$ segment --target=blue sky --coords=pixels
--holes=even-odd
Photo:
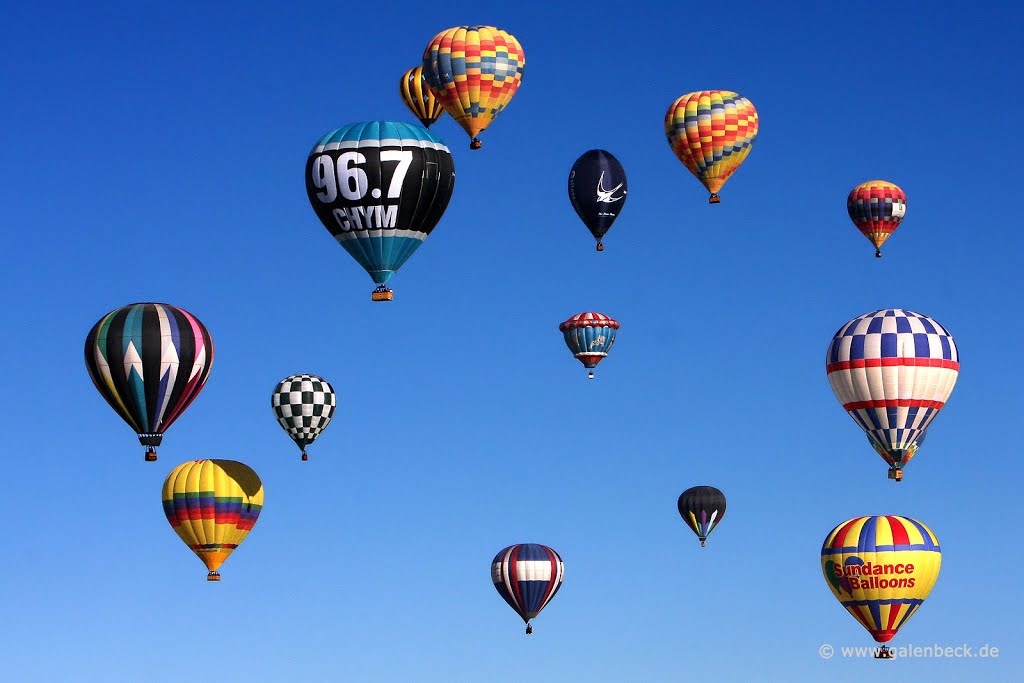
[[[359,5],[318,2],[203,5],[25,3],[7,9],[1,32],[3,108],[0,221],[7,239],[5,341],[8,409],[3,411],[7,580],[0,585],[7,626],[0,653],[10,680],[487,680],[878,679],[1010,679],[1020,672],[1016,525],[1022,467],[1012,429],[1021,415],[1021,370],[1013,358],[1024,327],[1016,310],[1022,243],[1013,201],[1019,190],[1019,54],[1006,37],[1021,32],[1021,12],[991,4],[889,4],[884,8],[750,3],[665,6],[648,2]],[[306,200],[301,173],[311,144],[333,127],[369,119],[414,120],[397,97],[397,82],[438,30],[466,23],[494,24],[518,36],[528,59],[522,88],[474,153],[450,119],[433,126],[454,151],[457,180],[451,206],[427,242],[392,280],[394,304],[371,304],[369,278],[320,225]],[[900,486],[885,480],[885,465],[834,399],[823,371],[825,349],[837,327],[856,315],[892,305],[932,315],[954,334],[963,361],[958,385]],[[870,636],[833,600],[819,570],[819,545],[835,524],[861,514],[904,514],[929,524],[944,548],[942,573],[931,596],[893,645],[996,645],[997,660],[823,661],[818,646],[870,645]],[[83,337],[100,315],[132,301],[169,301],[196,314],[213,333],[217,357],[205,391],[168,433],[156,464],[145,464],[135,437],[94,392],[82,362]],[[265,513],[216,586],[162,518],[159,486],[174,464],[205,456],[244,460],[261,475],[267,491]],[[661,129],[666,107],[685,91],[733,89],[754,102],[762,124],[754,150],[715,205],[671,153]],[[515,542],[548,543],[566,560],[566,581],[530,636],[490,584],[488,563],[498,549]],[[613,151],[629,174],[630,198],[599,254],[565,197],[566,176],[575,158],[592,147]],[[295,372],[322,373],[340,391],[340,410],[305,464],[274,419],[268,397],[278,379]],[[845,215],[845,196],[855,184],[874,177],[893,180],[908,193],[908,215],[879,260]],[[608,313],[623,324],[614,350],[592,383],[563,345],[557,323],[585,309]],[[703,551],[674,511],[679,492],[712,483],[727,494],[730,511]]]

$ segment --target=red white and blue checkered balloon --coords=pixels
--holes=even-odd
[[[564,576],[564,564],[558,553],[551,548],[540,544],[516,544],[500,551],[493,560],[491,568],[492,580],[499,594],[521,617],[527,624],[526,634],[533,632],[529,622],[538,615],[559,590]]]
[[[828,379],[836,396],[848,413],[866,433],[875,450],[890,466],[890,478],[901,479],[899,472],[915,454],[929,425],[947,401],[958,378],[959,362],[957,348],[950,333],[935,320],[925,315],[902,309],[885,309],[859,316],[841,327],[829,345],[826,361]]]

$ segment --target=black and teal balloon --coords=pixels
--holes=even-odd
[[[330,132],[319,140],[310,153],[306,166],[306,186],[308,197],[317,216],[334,237],[367,272],[378,286],[373,295],[373,300],[392,300],[392,294],[385,284],[419,247],[439,222],[451,198],[455,179],[453,158],[443,141],[422,127],[400,122],[377,121],[347,125]]]

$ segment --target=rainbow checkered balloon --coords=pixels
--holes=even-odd
[[[758,114],[750,101],[734,92],[721,90],[690,92],[675,100],[667,111],[664,124],[666,136],[675,155],[685,166],[711,193],[709,203],[719,203],[718,192],[747,157],[758,132]]]
[[[437,34],[426,47],[423,57],[423,73],[427,83],[444,108],[472,139],[471,149],[478,149],[482,144],[477,137],[505,108],[520,86],[525,64],[525,54],[517,39],[503,30],[489,26],[462,26],[448,29]]]

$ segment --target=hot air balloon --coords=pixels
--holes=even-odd
[[[420,121],[428,129],[444,112],[442,105],[434,96],[422,75],[422,67],[416,67],[406,72],[402,77],[399,84],[399,92],[403,101],[409,109]]]
[[[262,509],[264,498],[263,486],[257,474],[249,467],[239,462],[228,460],[197,460],[178,465],[167,477],[163,486],[162,497],[164,512],[173,529],[185,544],[195,553],[208,569],[208,581],[220,581],[218,568],[246,537],[256,522]]]
[[[833,595],[880,644],[890,641],[929,595],[937,579],[941,564],[941,551],[937,537],[928,527],[915,519],[890,515],[859,517],[843,522],[828,534],[821,549],[822,571]],[[883,645],[876,658],[892,658],[892,650]]]
[[[477,136],[503,111],[519,88],[525,64],[525,54],[517,39],[509,33],[491,26],[462,26],[451,28],[436,35],[426,47],[423,57],[423,74],[429,86],[444,108],[472,139],[470,149],[479,149],[482,145]]]
[[[906,195],[898,186],[887,181],[879,180],[872,180],[859,185],[850,192],[847,203],[848,213],[855,226],[876,247],[876,257],[881,257],[880,247],[892,234],[900,224],[906,213]]]
[[[628,188],[626,176],[623,167],[613,155],[603,150],[590,150],[578,158],[571,169],[568,180],[568,194],[573,207],[597,241],[597,251],[603,251],[602,238],[608,231],[624,206]]]
[[[720,201],[718,192],[749,154],[758,132],[758,114],[750,101],[734,92],[719,90],[691,92],[678,98],[668,109],[664,122],[667,139],[674,153],[685,166],[711,193],[709,203],[714,204]]]
[[[491,570],[492,580],[498,593],[526,623],[526,635],[533,633],[530,621],[538,615],[560,589],[564,575],[564,564],[558,553],[551,548],[540,544],[516,544],[501,550],[492,561]]]
[[[423,128],[400,122],[369,122],[343,126],[323,136],[310,153],[306,167],[306,185],[308,197],[319,219],[335,238],[378,284],[372,295],[373,301],[391,301],[394,294],[384,285],[429,235],[444,213],[452,194],[455,176],[452,155],[441,140]]]
[[[298,446],[302,453],[302,461],[309,460],[305,448],[314,442],[331,421],[336,408],[336,397],[333,387],[324,378],[310,374],[296,374],[285,378],[279,382],[272,393],[271,405],[281,426]]]
[[[607,356],[614,343],[619,326],[619,322],[603,314],[595,312],[578,313],[559,325],[559,329],[563,334],[566,345],[573,354],[589,371],[588,375],[591,380],[594,376],[593,370],[602,359]]]
[[[957,379],[959,367],[957,348],[952,337],[943,326],[928,316],[902,309],[883,309],[857,317],[841,327],[829,345],[825,362],[828,379],[837,398],[856,423],[864,430],[877,453],[890,465],[888,478],[901,481],[904,467],[915,454],[926,429],[947,401]]]
[[[213,359],[213,346],[210,334],[202,323],[191,313],[167,304],[157,303],[136,303],[110,312],[96,323],[89,333],[85,343],[85,363],[92,381],[105,400],[138,435],[140,443],[146,447],[145,461],[155,461],[157,456],[155,448],[161,444],[163,434],[199,394],[208,378]]]
[[[720,490],[711,486],[696,486],[688,489],[681,494],[677,502],[677,510],[684,521],[698,537],[703,548],[710,532],[718,525],[724,516],[726,509],[726,498]]]

